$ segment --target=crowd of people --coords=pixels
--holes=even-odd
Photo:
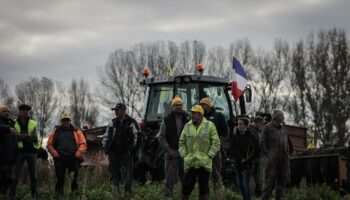
[[[239,117],[234,132],[230,138],[227,121],[223,114],[215,110],[209,97],[201,99],[199,105],[195,105],[190,111],[190,117],[183,109],[183,100],[177,95],[172,101],[173,108],[171,113],[163,119],[160,128],[159,135],[160,143],[165,152],[165,182],[164,199],[171,199],[173,196],[173,187],[180,180],[182,187],[182,200],[188,199],[196,182],[198,182],[199,190],[199,199],[208,199],[209,190],[208,185],[210,177],[213,183],[213,191],[222,188],[221,172],[222,168],[221,161],[221,152],[223,152],[223,144],[226,139],[230,145],[227,153],[234,157],[236,180],[239,186],[243,199],[248,200],[252,198],[250,179],[253,177],[255,184],[255,196],[265,199],[270,199],[274,188],[276,189],[275,199],[283,199],[283,190],[286,186],[289,170],[289,158],[291,147],[287,135],[283,126],[284,116],[282,111],[278,110],[273,111],[272,116],[272,122],[267,122],[262,116],[257,116],[251,119],[246,116]]]
[[[230,154],[234,160],[236,179],[243,198],[245,200],[251,199],[253,194],[264,199],[270,199],[274,190],[276,199],[282,199],[289,174],[289,164],[290,146],[287,135],[283,126],[284,116],[282,111],[276,109],[272,114],[272,121],[267,124],[263,117],[258,116],[251,118],[244,116],[238,118],[236,127],[230,134],[228,122],[223,114],[217,111],[208,97],[201,99],[198,105],[194,105],[189,111],[190,115],[183,108],[184,102],[179,96],[175,96],[172,101],[172,110],[161,122],[158,136],[160,144],[164,152],[165,172],[164,199],[172,199],[174,187],[177,183],[181,182],[181,199],[188,200],[196,183],[199,187],[199,199],[203,200],[208,199],[209,191],[209,180],[213,183],[212,191],[215,192],[223,188],[221,175],[223,155]],[[23,104],[18,106],[19,114],[16,120],[11,120],[8,107],[0,106],[0,193],[16,199],[16,193],[19,176],[24,163],[27,162],[30,177],[31,193],[33,197],[37,197],[37,150],[41,147],[36,130],[37,122],[31,118],[29,113],[31,109],[29,105]],[[140,145],[139,137],[141,130],[136,120],[127,114],[126,107],[123,103],[119,103],[111,109],[115,112],[115,116],[108,125],[102,141],[103,148],[109,159],[109,169],[112,184],[116,187],[118,193],[122,193],[132,198],[133,168],[133,158]],[[60,198],[63,194],[66,173],[73,173],[71,191],[74,192],[78,187],[78,176],[79,166],[87,149],[87,144],[83,132],[72,125],[70,113],[63,112],[60,117],[60,124],[55,127],[48,139],[47,148],[54,161],[56,176],[55,195]],[[250,183],[251,177],[255,180],[255,192],[251,191]],[[228,141],[230,148],[225,152],[223,148],[223,143]]]
[[[22,104],[18,106],[19,114],[14,122],[10,117],[10,110],[5,106],[0,106],[0,191],[2,195],[8,196],[9,199],[16,199],[17,187],[21,171],[25,162],[26,162],[29,171],[31,195],[34,199],[38,197],[37,182],[37,160],[38,152],[41,147],[41,143],[38,139],[37,128],[37,122],[29,116],[31,108],[28,104]],[[80,163],[87,148],[86,140],[82,132],[71,124],[71,116],[67,113],[62,113],[60,119],[61,124],[55,127],[49,137],[47,149],[51,154],[54,161],[56,176],[57,180],[55,190],[56,197],[60,197],[63,193],[66,172],[74,174],[71,187],[72,192],[76,190],[78,186],[78,171]]]

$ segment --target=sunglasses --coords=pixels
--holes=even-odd
[[[66,118],[65,118],[60,121],[65,122],[71,121],[69,120],[71,119]]]

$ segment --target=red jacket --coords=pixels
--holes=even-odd
[[[83,134],[80,130],[76,130],[76,128],[73,132],[73,133],[78,150],[76,151],[75,156],[76,157],[79,159],[83,159],[83,154],[87,149],[87,145],[86,140]],[[55,128],[50,135],[48,140],[47,149],[54,158],[56,158],[60,156],[58,152],[55,148],[53,144],[54,144],[54,137],[56,130]]]

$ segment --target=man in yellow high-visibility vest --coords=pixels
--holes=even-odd
[[[37,197],[37,151],[40,147],[36,130],[37,122],[30,118],[29,113],[31,109],[30,105],[23,104],[18,107],[19,111],[19,115],[15,122],[15,128],[18,133],[17,138],[17,146],[19,154],[16,162],[14,175],[14,179],[11,186],[10,191],[10,195],[13,199],[16,195],[16,192],[19,176],[24,163],[26,161],[28,166],[31,183],[31,191],[32,197]]]

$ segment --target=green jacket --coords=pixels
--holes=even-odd
[[[204,167],[207,171],[212,172],[212,159],[220,149],[220,142],[217,131],[214,124],[210,121],[204,118],[203,119],[197,130],[191,119],[191,121],[187,122],[181,134],[179,142],[179,151],[180,155],[184,158],[184,168],[186,173],[190,168],[195,168]]]

